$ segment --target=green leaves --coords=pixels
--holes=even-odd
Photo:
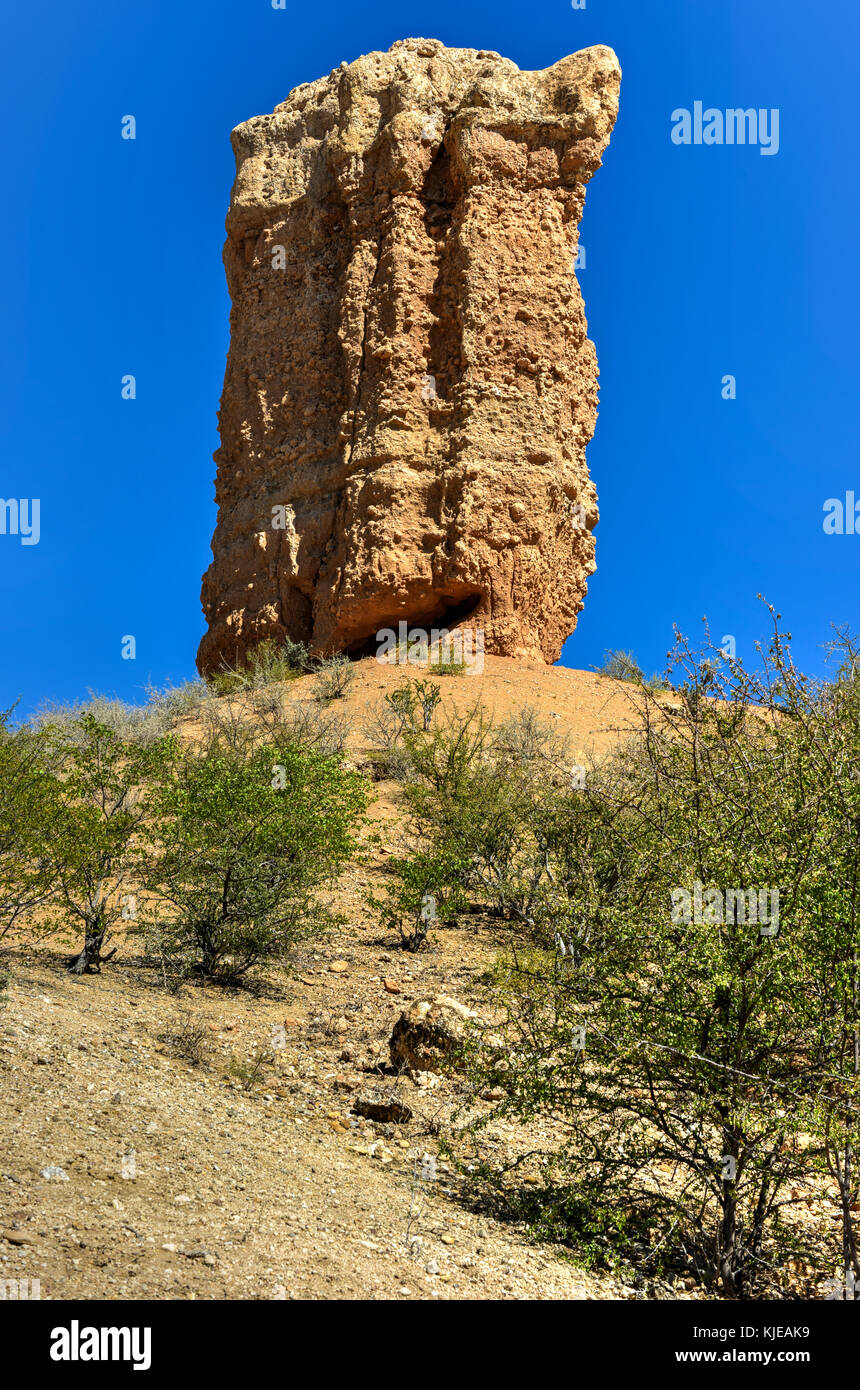
[[[46,741],[44,735],[30,730],[13,731],[8,727],[8,712],[0,717],[0,938],[22,918],[46,902],[55,888],[60,860],[56,842],[62,786],[46,765]]]
[[[368,802],[366,785],[358,774],[342,767],[339,758],[285,740],[262,747],[259,739],[214,733],[201,745],[182,747],[174,736],[139,740],[124,735],[86,710],[71,719],[0,737],[0,776],[4,791],[0,812],[0,929],[38,906],[46,926],[79,926],[84,948],[70,965],[79,972],[97,969],[118,920],[149,931],[160,952],[180,967],[231,980],[258,964],[282,954],[299,937],[331,920],[316,898],[316,889],[329,881],[356,850],[355,831]]]
[[[680,638],[674,654],[675,684],[664,693],[640,679],[627,681],[634,735],[574,788],[532,748],[498,738],[477,712],[423,739],[411,738],[418,781],[408,790],[421,850],[398,874],[405,892],[412,873],[432,871],[509,923],[510,944],[495,980],[490,1006],[505,1016],[492,1050],[479,1038],[470,1057],[476,1090],[502,1093],[499,1110],[528,1124],[538,1115],[567,1134],[555,1157],[604,1201],[637,1209],[661,1250],[682,1251],[733,1296],[760,1285],[791,1181],[827,1163],[845,1195],[846,1258],[856,1259],[851,1201],[856,1205],[856,1122],[860,1112],[860,685],[857,656],[840,649],[840,674],[830,683],[812,681],[794,668],[787,640],[775,621],[774,637],[756,672],[709,646],[696,653]]]
[[[146,882],[158,905],[151,919],[165,953],[188,969],[214,978],[235,979],[257,964],[283,955],[299,937],[323,925],[329,917],[314,896],[315,889],[329,881],[356,850],[355,829],[368,803],[367,787],[359,775],[342,767],[338,758],[294,746],[236,747],[217,740],[204,749],[184,752],[153,806],[159,834]]]
[[[175,740],[169,736],[142,743],[123,737],[86,711],[70,722],[44,726],[47,755],[59,781],[53,850],[57,881],[51,912],[56,925],[75,920],[84,930],[84,951],[71,965],[78,973],[97,966],[101,952],[122,915],[134,920],[134,890],[152,842],[151,806],[156,787],[167,774],[176,754]]]

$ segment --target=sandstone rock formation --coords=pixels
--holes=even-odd
[[[483,630],[486,652],[554,661],[576,622],[594,563],[595,493],[584,458],[597,416],[597,367],[574,266],[586,184],[600,164],[617,112],[620,71],[612,50],[595,46],[533,73],[492,52],[448,49],[435,40],[407,39],[294,90],[273,114],[250,119],[232,133],[237,171],[228,217],[225,262],[232,302],[230,350],[221,405],[214,560],[203,581],[203,605],[209,626],[197,659],[202,672],[239,660],[263,637],[287,635],[320,651],[373,651],[376,632],[402,621],[427,629],[466,624]]]

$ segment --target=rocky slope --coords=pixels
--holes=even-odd
[[[119,953],[101,975],[72,977],[64,966],[77,934],[3,940],[9,989],[0,993],[0,1280],[40,1280],[42,1298],[121,1299],[702,1299],[708,1292],[690,1276],[585,1270],[571,1262],[571,1251],[533,1242],[527,1229],[480,1203],[480,1191],[442,1157],[460,1106],[476,1102],[458,1074],[392,1068],[390,1047],[410,1068],[421,1060],[397,1020],[425,1015],[422,1004],[444,996],[489,1018],[494,1006],[486,972],[511,933],[508,925],[476,913],[434,930],[424,952],[405,954],[367,901],[384,890],[391,858],[405,849],[404,808],[399,784],[377,781],[361,857],[348,867],[332,896],[343,923],[326,936],[310,939],[253,990],[187,983],[174,995],[134,935],[118,937]],[[440,679],[444,702],[436,718],[481,702],[501,722],[528,704],[569,739],[570,758],[585,761],[626,737],[636,720],[629,687],[591,674],[489,656],[483,676]],[[374,746],[365,731],[384,694],[404,680],[405,669],[366,660],[355,664],[353,684],[337,705],[349,728],[347,750],[358,764]],[[482,1153],[494,1163],[519,1158],[518,1181],[540,1184],[540,1151],[558,1139],[538,1116],[522,1127],[497,1116],[482,1134]],[[793,1191],[792,1222],[812,1232],[833,1233],[839,1212],[836,1183],[827,1181]],[[261,692],[298,710],[314,708],[314,676]],[[814,1271],[793,1273],[775,1263],[773,1297]],[[821,1298],[833,1246],[821,1258]],[[183,736],[194,737],[193,715],[182,726]],[[375,1107],[382,1092],[391,1116]]]
[[[440,931],[419,957],[400,952],[367,906],[366,894],[382,890],[390,855],[403,849],[398,787],[381,782],[368,829],[366,862],[349,867],[334,901],[345,922],[336,934],[302,947],[259,993],[188,984],[173,996],[130,936],[101,976],[71,977],[63,963],[76,938],[17,939],[7,961],[11,980],[0,1018],[0,1279],[40,1280],[42,1298],[461,1299],[623,1299],[645,1295],[645,1286],[576,1268],[553,1247],[532,1245],[524,1229],[498,1222],[477,1208],[463,1182],[438,1154],[440,1131],[460,1097],[456,1080],[435,1076],[379,1076],[398,1017],[418,1001],[448,994],[469,1006],[482,1002],[482,978],[499,945],[498,930],[479,919]],[[570,736],[573,753],[607,746],[629,717],[630,705],[619,685],[589,674],[489,657],[483,676],[442,679],[443,710],[468,709],[479,696],[498,721],[528,702]],[[362,729],[384,694],[414,672],[368,660],[356,664],[353,685],[338,706],[350,728],[348,747],[357,758],[368,741]],[[410,1115],[394,1125],[361,1117],[355,1104],[366,1086],[393,1086]],[[313,676],[283,686],[282,699],[300,707],[312,702]],[[502,1150],[517,1139],[513,1127],[501,1124],[487,1138]],[[269,1058],[255,1078],[248,1071],[260,1052]]]

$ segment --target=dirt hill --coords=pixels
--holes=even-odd
[[[398,843],[395,785],[379,784],[367,863],[349,869],[335,896],[347,925],[301,950],[257,992],[187,984],[174,996],[129,939],[102,975],[73,979],[63,968],[64,941],[15,945],[7,1006],[0,1013],[0,1259],[3,1277],[40,1279],[42,1298],[508,1298],[599,1299],[643,1296],[646,1286],[578,1270],[553,1247],[531,1243],[524,1231],[477,1211],[450,1166],[425,1161],[438,1153],[440,1130],[457,1097],[454,1081],[396,1079],[397,1091],[413,1113],[407,1124],[381,1125],[350,1113],[355,1096],[387,1053],[388,1038],[400,1012],[415,1000],[446,994],[470,1005],[480,998],[480,980],[499,944],[490,925],[476,921],[438,931],[425,954],[405,955],[383,931],[364,900]],[[499,719],[528,703],[569,733],[577,756],[605,749],[631,714],[623,687],[595,675],[489,657],[483,675],[440,678],[444,704],[462,707],[479,697]],[[411,672],[366,660],[342,706],[351,723],[350,747],[362,748],[361,723],[376,700]],[[308,700],[310,677],[285,686],[285,699]],[[650,1289],[651,1296],[697,1297],[680,1283]],[[257,1077],[248,1074],[261,1050],[270,1056]],[[510,1138],[501,1124],[493,1140],[503,1147]]]

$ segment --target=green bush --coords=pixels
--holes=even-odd
[[[272,683],[293,680],[306,673],[309,668],[308,650],[305,644],[286,639],[266,638],[251,649],[243,663],[227,666],[209,676],[209,683],[218,694],[230,695],[247,690],[258,690]]]
[[[252,968],[283,956],[298,939],[333,921],[316,894],[355,853],[357,827],[368,801],[366,785],[357,773],[343,768],[337,757],[291,745],[239,747],[217,739],[201,750],[187,750],[178,758],[173,775],[161,786],[154,808],[159,837],[147,876],[147,886],[161,906],[150,924],[163,954],[180,969],[221,981],[235,980]]]
[[[123,737],[88,711],[62,724],[44,726],[48,763],[56,768],[60,786],[55,816],[51,823],[50,860],[56,879],[50,909],[55,925],[79,924],[84,936],[81,952],[68,963],[75,974],[92,972],[114,953],[102,954],[118,920],[136,920],[136,888],[150,846],[153,829],[151,812],[154,793],[175,757],[176,745],[171,735],[143,742]]]
[[[364,734],[370,740],[377,777],[386,777],[398,781],[407,781],[413,773],[411,746],[405,736],[429,733],[442,698],[440,687],[434,682],[422,679],[408,682],[385,695],[380,703],[368,710],[365,716]]]
[[[450,711],[437,724],[424,723],[412,686],[395,693],[409,698],[410,722],[402,740],[409,758],[409,780],[404,790],[412,835],[419,847],[413,857],[393,860],[388,867],[394,876],[383,898],[373,902],[388,927],[397,926],[406,945],[423,945],[416,917],[424,893],[432,893],[438,903],[438,920],[457,916],[468,902],[478,901],[494,914],[517,922],[522,929],[540,934],[559,928],[550,906],[558,902],[560,892],[547,863],[547,844],[567,844],[574,801],[559,802],[558,787],[570,781],[564,766],[565,740],[529,710],[497,729],[479,704],[462,715]]]
[[[419,849],[413,860],[414,895],[430,869],[451,893],[467,893],[514,927],[491,988],[495,1041],[477,1038],[469,1060],[475,1092],[503,1095],[492,1113],[530,1124],[539,1117],[562,1137],[550,1149],[559,1192],[588,1192],[597,1208],[619,1211],[644,1267],[672,1261],[736,1296],[750,1296],[777,1278],[780,1253],[803,1242],[785,1223],[794,1181],[831,1170],[840,1190],[845,1286],[857,1277],[857,1148],[860,1111],[860,879],[856,847],[860,840],[860,666],[852,647],[835,682],[814,683],[796,671],[779,628],[755,675],[709,648],[698,654],[679,641],[671,701],[638,682],[630,691],[642,733],[573,785],[534,752],[534,738],[499,737],[476,713],[424,737],[408,736],[418,781],[407,790]],[[409,906],[410,871],[397,865],[403,900]],[[467,1133],[470,1143],[488,1118],[484,1114]],[[582,1210],[579,1198],[559,1206],[570,1213]]]
[[[529,713],[496,728],[479,704],[462,715],[452,712],[431,729],[415,729],[405,737],[412,767],[412,779],[404,791],[414,831],[428,860],[436,856],[442,866],[458,866],[455,888],[485,905],[494,915],[506,917],[539,934],[558,929],[557,913],[567,911],[564,894],[550,865],[550,851],[555,847],[570,852],[570,834],[579,803],[559,791],[569,785],[569,773],[554,759],[565,751],[564,741]]]
[[[429,661],[426,668],[429,675],[446,676],[464,676],[468,669],[468,664],[465,660],[447,659],[442,658],[438,661]]]
[[[406,950],[417,953],[425,945],[434,927],[455,921],[467,902],[462,886],[463,871],[467,865],[457,850],[451,846],[447,852],[417,853],[408,858],[393,858],[386,866],[391,878],[382,896],[369,895],[369,904],[379,915],[387,929],[398,933],[400,945]]]
[[[0,938],[26,916],[49,901],[58,884],[59,855],[56,843],[58,834],[62,787],[49,765],[47,740],[44,732],[27,728],[15,730],[10,727],[11,710],[0,714]]]

